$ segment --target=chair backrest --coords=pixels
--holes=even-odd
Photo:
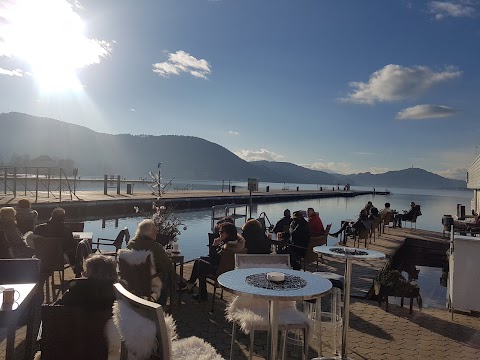
[[[120,231],[113,243],[117,251],[122,248],[122,245],[125,240],[126,245],[130,239],[130,235],[129,231],[127,227],[123,228],[125,229],[120,230]]]
[[[385,224],[389,224],[390,222],[394,222],[394,212],[390,211],[392,212],[387,212],[385,216],[383,221],[384,221]]]
[[[120,277],[125,283],[125,285],[130,292],[140,297],[150,297],[152,291],[151,276],[152,278],[151,269],[151,254],[145,251],[125,250],[126,249],[119,251],[118,258]],[[133,262],[126,257],[129,255],[135,255],[139,256],[145,253],[145,258],[137,260]]]
[[[235,255],[241,253],[239,254],[244,254],[248,253],[246,248],[241,251],[237,253],[235,253],[231,251],[223,250],[221,254],[219,265],[217,269],[216,275],[217,277],[225,272],[229,271],[234,270],[235,266]]]
[[[78,243],[76,251],[75,260],[75,266],[74,270],[76,277],[80,277],[84,268],[84,261],[91,253],[92,255],[92,249],[88,239],[83,239]]]
[[[379,229],[380,225],[381,227],[382,219],[379,217],[374,217],[372,221],[372,230]]]
[[[162,306],[159,304],[147,301],[127,291],[121,284],[117,283],[114,286],[120,312],[127,309],[132,310],[141,317],[145,319],[145,322],[154,322],[156,330],[157,350],[155,359],[164,360],[170,360],[171,356],[170,345],[170,341],[164,317]],[[128,344],[129,342],[133,343],[138,342],[138,339],[130,338],[132,339],[122,339],[123,344],[121,358],[128,358],[127,354],[124,354],[124,351],[128,351]],[[122,326],[130,327],[133,326],[133,322],[128,322],[123,325],[120,321],[119,326],[122,333]],[[121,306],[122,304],[127,306],[127,308]],[[122,314],[120,313],[120,319],[122,318]]]
[[[70,228],[72,232],[82,232],[84,231],[84,227],[85,223],[83,222],[69,222],[64,224]]]
[[[331,227],[332,224],[328,224],[325,229],[325,231],[323,235],[315,237],[310,237],[310,238],[307,249],[305,253],[304,260],[307,263],[317,261],[318,257],[318,254],[313,251],[314,246],[319,246],[327,244],[328,237]]]
[[[10,259],[14,257],[11,249],[8,242],[7,243],[6,237],[4,231],[0,230],[0,259]]]
[[[60,271],[64,269],[65,259],[64,260],[63,246],[64,238],[58,238],[50,237],[52,238],[42,237],[34,237],[35,253],[35,257],[41,260],[41,265],[40,267],[41,273],[50,273],[54,271]]]
[[[18,218],[17,220],[16,218],[17,224],[17,226],[21,233],[24,234],[29,231],[33,231],[35,227],[36,219],[34,218],[27,219],[23,218]]]
[[[104,333],[106,323],[111,316],[111,309],[99,311],[89,312],[80,308],[57,305],[42,305],[41,317],[42,319],[42,330],[40,343],[42,359],[55,360],[68,359],[73,360],[96,359],[102,360],[108,358],[108,345]]]
[[[215,234],[213,233],[208,233],[208,240],[209,242],[208,246],[211,247],[215,238]]]
[[[235,269],[252,268],[268,267],[277,268],[281,268],[290,269],[291,267],[289,254],[235,254]]]
[[[39,281],[40,267],[40,259],[2,259],[0,262],[0,283],[7,284],[37,283]]]

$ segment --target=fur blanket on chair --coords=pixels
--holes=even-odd
[[[150,255],[151,267],[151,274],[154,275],[156,274],[156,270],[152,251],[142,250],[136,250],[120,249],[118,252],[118,258],[123,260],[132,265],[139,265],[145,262],[148,255]],[[155,301],[159,298],[162,288],[162,280],[157,276],[152,278],[151,283],[152,293],[152,297]]]

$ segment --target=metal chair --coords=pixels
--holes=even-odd
[[[354,242],[354,248],[357,241],[358,247],[359,247],[360,240],[364,240],[365,242],[365,248],[367,248],[367,241],[370,237],[370,229],[363,229],[359,231],[356,231],[353,236]]]
[[[41,280],[45,282],[46,288],[47,302],[50,302],[50,289],[49,278],[51,278],[51,284],[53,300],[57,299],[55,280],[55,272],[59,272],[60,282],[60,288],[62,295],[65,290],[64,284],[65,280],[64,271],[71,265],[66,264],[63,249],[64,238],[50,238],[38,236],[34,238],[35,252],[35,257],[41,260],[40,271],[42,279]]]
[[[88,239],[83,239],[78,243],[76,251],[75,260],[75,264],[74,269],[75,277],[81,277],[84,270],[84,262],[86,258],[92,254],[92,249]]]
[[[325,230],[324,235],[316,237],[310,237],[309,244],[308,242],[308,247],[303,247],[295,245],[288,245],[294,248],[301,249],[305,250],[305,255],[301,258],[301,262],[304,272],[306,269],[306,265],[315,262],[316,264],[316,269],[318,272],[318,263],[319,255],[313,251],[314,246],[319,246],[327,244],[328,235],[332,224],[328,224]]]
[[[382,224],[382,219],[379,217],[375,217],[372,221],[372,227],[370,231],[370,244],[371,242],[371,238],[373,234],[373,237],[375,243],[376,241],[376,234],[378,230],[379,237],[381,236]]]
[[[129,231],[127,227],[123,228],[119,233],[116,238],[117,239],[98,238],[96,242],[92,242],[92,250],[95,244],[96,246],[96,251],[103,255],[112,256],[117,257],[117,252],[122,248],[124,241],[126,245],[130,239],[130,235]],[[116,251],[105,251],[100,248],[105,246],[110,247],[114,247]]]
[[[394,219],[395,213],[392,211],[388,212],[387,212],[382,222],[382,232],[385,233],[385,227],[387,227],[387,229],[390,225],[390,223],[394,223]]]
[[[416,213],[415,216],[414,214],[410,220],[404,220],[404,227],[406,227],[406,223],[409,222],[410,222],[410,228],[412,229],[414,224],[415,231],[416,229],[416,221],[418,216]]]
[[[185,339],[178,340],[174,339],[166,324],[163,310],[161,305],[144,300],[127,291],[122,285],[118,283],[114,285],[118,304],[114,313],[115,320],[122,340],[121,353],[121,359],[134,358],[166,360],[174,359],[179,360],[193,359],[188,357],[189,349],[193,348],[196,356],[206,359],[221,360],[222,358],[210,344],[199,338],[193,336]],[[157,344],[152,348],[138,348],[139,341],[133,336],[130,337],[122,335],[128,333],[136,333],[136,327],[140,328],[143,335],[148,328],[146,336],[154,338],[153,342],[142,340],[142,344],[149,343]]]

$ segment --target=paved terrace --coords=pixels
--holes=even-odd
[[[478,314],[456,313],[452,322],[449,311],[443,309],[425,308],[419,310],[415,303],[412,316],[407,306],[403,308],[391,304],[387,312],[375,302],[366,300],[362,297],[352,298],[349,340],[349,355],[354,359],[478,359],[480,355],[480,318]],[[223,300],[217,299],[215,313],[209,313],[210,302],[197,303],[190,299],[190,295],[184,293],[181,306],[173,308],[172,313],[177,322],[178,330],[181,337],[196,335],[212,343],[224,357],[228,358],[230,343],[231,326],[224,318],[225,304],[233,297],[225,291]],[[399,229],[389,229],[388,233],[376,239],[375,243],[367,245],[370,249],[382,251],[391,256],[402,245],[406,238],[419,239],[435,242],[447,241],[440,238],[441,234],[421,230]],[[361,263],[356,261],[352,270],[353,289],[354,295],[363,296],[372,284],[372,279],[385,264],[386,260]],[[234,359],[248,359],[249,336],[238,335],[234,350]],[[265,332],[256,334],[254,359],[266,359],[267,343]],[[343,264],[325,257],[321,261],[321,271],[332,270],[343,274]],[[18,359],[22,357],[25,326],[17,331],[17,347],[20,353]],[[329,355],[330,333],[325,331],[323,335],[324,355]],[[287,358],[300,359],[300,351],[290,346],[287,349]],[[5,347],[5,332],[3,328],[0,333],[0,358],[4,357]],[[311,344],[310,359],[317,354],[318,345],[316,340]],[[188,278],[191,269],[191,264],[185,266],[185,274]],[[210,297],[213,289],[209,287]],[[74,275],[69,271],[69,278]]]

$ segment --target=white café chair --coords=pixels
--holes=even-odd
[[[268,331],[269,326],[268,313],[269,304],[268,300],[258,299],[240,295],[235,297],[229,304],[226,309],[226,317],[228,321],[232,322],[232,336],[230,354],[230,360],[233,355],[233,345],[235,341],[237,323],[245,334],[250,334],[249,360],[253,355],[254,335],[255,331]],[[306,359],[308,348],[308,340],[309,320],[307,315],[297,310],[295,301],[279,301],[279,311],[278,328],[282,331],[297,329],[303,330],[304,346],[302,350],[303,359]],[[265,267],[283,269],[291,269],[290,262],[290,258],[288,254],[236,254],[235,259],[235,265],[237,269],[252,268],[260,268]],[[285,357],[285,345],[281,356]]]
[[[176,326],[171,316],[165,316],[161,305],[140,298],[127,291],[120,283],[114,284],[117,301],[114,305],[113,312],[113,320],[120,335],[121,343],[120,359],[148,359],[152,356],[164,360],[197,360],[202,359],[223,360],[212,345],[195,336],[183,339],[177,339]],[[116,357],[109,356],[109,360]]]

